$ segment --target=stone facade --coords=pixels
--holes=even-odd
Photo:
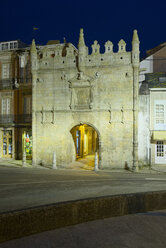
[[[100,46],[96,40],[92,46],[92,53],[88,54],[88,49],[85,44],[83,31],[81,28],[78,45],[78,50],[70,43],[59,44],[36,47],[33,40],[31,48],[32,82],[32,126],[33,148],[33,164],[52,164],[53,154],[56,151],[57,166],[66,166],[76,159],[76,152],[73,138],[71,132],[72,128],[76,126],[85,124],[90,126],[98,133],[98,146],[99,168],[123,168],[126,166],[137,170],[138,160],[138,130],[137,132],[138,106],[139,48],[139,42],[136,29],[134,30],[132,44],[132,52],[126,52],[126,44],[122,39],[118,44],[118,52],[113,52],[113,44],[109,40],[105,44],[105,53],[100,54]]]

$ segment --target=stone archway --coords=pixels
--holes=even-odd
[[[99,141],[100,137],[99,133],[92,125],[86,124],[81,124],[74,126],[70,131],[70,132],[72,135],[74,141],[75,147],[76,156],[76,160],[84,164],[83,168],[84,167],[86,169],[94,169],[95,152],[96,154],[96,151],[98,155],[98,159],[100,156]]]

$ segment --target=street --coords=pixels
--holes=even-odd
[[[97,173],[93,171],[77,170],[55,170],[47,169],[25,168],[5,167],[1,165],[0,168],[0,213],[37,206],[59,202],[102,196],[123,194],[141,192],[153,191],[166,190],[166,174],[144,173],[133,173],[124,171],[120,172],[107,171],[101,171]]]

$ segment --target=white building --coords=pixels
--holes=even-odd
[[[158,46],[148,51],[147,50],[147,55],[140,63],[140,75],[139,104],[138,127],[138,151],[139,163],[140,165],[147,164],[155,165],[159,164],[166,165],[165,153],[164,150],[165,149],[166,131],[165,125],[166,121],[165,119],[166,89],[166,43],[163,43]]]

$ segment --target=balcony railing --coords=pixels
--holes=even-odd
[[[14,79],[12,78],[8,79],[0,79],[0,90],[5,89],[13,89],[14,85]]]
[[[32,114],[24,114],[20,115],[15,115],[14,118],[14,122],[17,123],[31,123],[32,121]]]
[[[15,115],[4,115],[0,114],[0,122],[1,126],[3,124],[27,124],[32,122],[32,114]]]
[[[0,79],[0,90],[6,89],[10,89],[19,88],[19,86],[23,84],[26,85],[30,85],[31,83],[31,78],[29,78],[31,77],[27,78],[24,80],[23,78],[19,78],[15,79],[15,78],[4,79]]]

